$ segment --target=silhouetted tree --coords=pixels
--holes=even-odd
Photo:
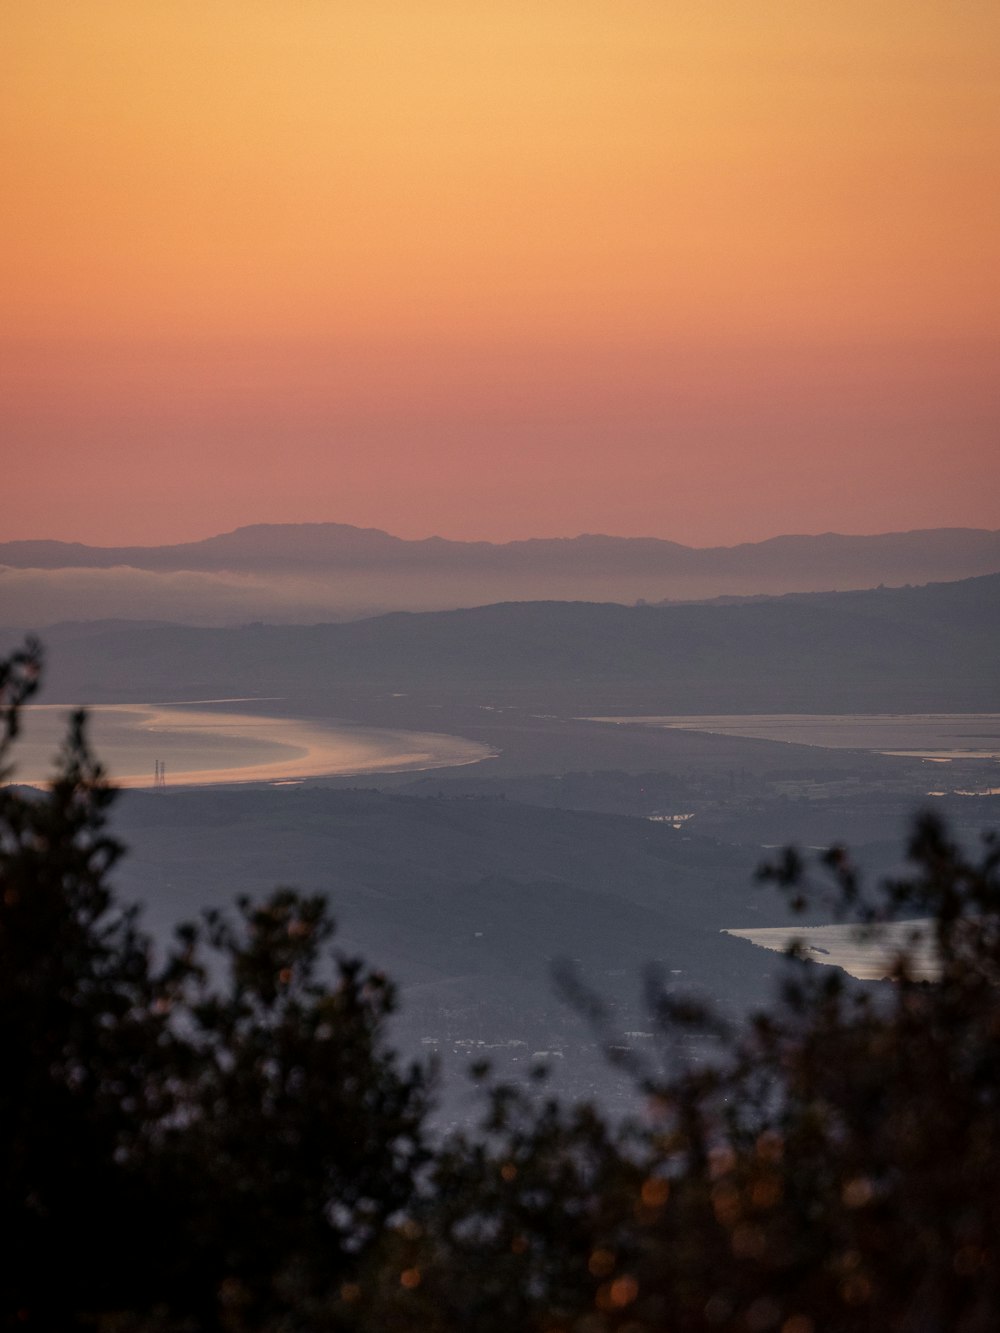
[[[116,903],[107,878],[123,847],[106,831],[106,814],[114,793],[86,745],[83,716],[76,714],[53,782],[45,794],[8,786],[0,789],[0,1223],[5,1239],[0,1285],[4,1326],[50,1330],[84,1327],[225,1329],[325,1327],[336,1311],[334,1294],[380,1234],[388,1217],[409,1200],[424,1151],[422,1126],[429,1091],[426,1070],[401,1068],[381,1047],[382,1026],[395,1001],[391,984],[356,960],[323,958],[333,928],[324,900],[280,889],[261,905],[239,902],[235,922],[216,912],[179,929],[174,946],[159,966],[131,908]],[[3,754],[17,735],[18,711],[36,687],[40,666],[38,647],[31,644],[0,666]]]
[[[331,926],[323,901],[280,890],[259,907],[242,900],[234,921],[216,913],[180,930],[166,961],[156,966],[133,911],[119,907],[107,883],[120,847],[104,826],[111,793],[76,720],[50,792],[0,791],[0,1125],[3,1157],[0,1220],[8,1240],[0,1287],[5,1326],[146,1333],[356,1330],[360,1333],[867,1333],[993,1333],[1000,1321],[1000,848],[993,838],[972,858],[929,816],[914,825],[910,872],[869,897],[844,852],[834,849],[820,863],[831,905],[876,937],[887,919],[923,917],[930,923],[937,979],[919,980],[908,946],[897,951],[883,983],[860,983],[791,951],[786,982],[773,1005],[734,1029],[650,979],[649,994],[665,1059],[654,1067],[609,1046],[609,1057],[626,1063],[644,1100],[643,1116],[613,1125],[594,1106],[567,1106],[524,1089],[492,1087],[482,1127],[426,1147],[427,1074],[401,1068],[379,1043],[392,987],[356,960],[322,969]],[[36,687],[38,656],[32,645],[0,667],[4,760],[21,705]],[[792,851],[763,873],[802,906],[815,890],[815,874]],[[708,1064],[679,1062],[677,1037],[710,1027],[720,1036],[720,1056]],[[604,1020],[600,1001],[572,978],[564,984],[599,1029]]]
[[[979,860],[966,858],[934,817],[919,819],[909,847],[913,871],[866,901],[857,874],[839,849],[822,858],[837,905],[871,935],[891,916],[929,917],[938,974],[933,983],[914,977],[909,943],[889,963],[889,982],[863,984],[804,959],[794,947],[780,998],[725,1039],[725,1054],[709,1066],[631,1067],[646,1102],[646,1117],[613,1133],[595,1110],[534,1103],[520,1091],[498,1089],[483,1137],[460,1137],[437,1156],[434,1190],[369,1283],[371,1326],[448,1333],[462,1329],[644,1333],[662,1330],[806,1333],[884,1329],[920,1333],[985,1333],[1000,1326],[1000,852],[990,838]],[[651,999],[663,1039],[714,1022],[710,1014],[653,986]],[[804,905],[811,883],[800,857],[791,852],[765,872]],[[577,985],[575,998],[601,1023],[600,1004]]]

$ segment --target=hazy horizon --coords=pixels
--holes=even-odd
[[[186,540],[260,520],[317,521],[333,512],[403,535],[495,540],[601,531],[707,546],[761,539],[783,531],[890,531],[997,524],[1000,316],[992,268],[1000,217],[997,156],[1000,13],[975,2],[826,7],[566,0],[498,6],[448,0],[289,5],[282,0],[137,7],[133,1],[15,0],[8,5],[0,104],[9,173],[0,244],[15,259],[4,286],[0,379],[6,443],[6,535],[128,544]]]
[[[528,541],[570,541],[581,538],[592,537],[669,542],[696,550],[728,549],[736,546],[756,545],[787,537],[868,537],[906,535],[921,532],[1000,532],[1000,513],[999,509],[992,521],[983,524],[963,523],[934,523],[903,528],[874,527],[853,529],[845,525],[805,530],[793,527],[771,530],[755,536],[734,536],[731,540],[685,541],[668,532],[638,531],[628,533],[601,528],[534,531],[516,536],[502,530],[493,535],[458,535],[444,531],[408,527],[398,530],[376,522],[364,524],[348,518],[279,519],[271,517],[251,517],[230,527],[202,526],[178,536],[179,530],[155,540],[147,533],[142,541],[112,540],[95,541],[58,532],[9,533],[6,526],[0,527],[0,543],[50,541],[105,549],[140,548],[193,544],[247,530],[285,527],[354,529],[359,532],[384,534],[409,542],[441,540],[458,543],[482,543],[498,546]]]
[[[228,626],[258,620],[287,623],[363,617],[399,610],[435,611],[513,601],[680,602],[942,582],[1000,572],[1000,532],[962,529],[858,537],[789,535],[737,548],[690,548],[655,539],[637,542],[608,536],[571,540],[538,538],[523,544],[407,543],[379,530],[319,526],[253,526],[181,549],[145,547],[103,560],[99,549],[55,551],[0,547],[0,625],[41,627],[68,620],[128,618]]]

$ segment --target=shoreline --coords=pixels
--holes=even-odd
[[[826,714],[740,714],[592,716],[582,720],[604,724],[627,725],[653,730],[691,731],[737,739],[765,740],[773,743],[803,746],[824,750],[855,750],[879,755],[946,763],[956,760],[1000,761],[1000,713],[974,713]],[[972,735],[984,744],[972,749],[954,744],[956,740],[967,738],[970,725],[981,729]],[[927,744],[905,744],[922,731]]]
[[[133,771],[116,772],[115,739],[96,737],[94,744],[114,786],[126,789],[153,788],[151,776],[157,734],[179,743],[187,739],[225,746],[258,749],[244,761],[201,767],[179,757],[176,770],[167,762],[166,783],[170,788],[277,782],[291,783],[313,778],[424,771],[475,764],[496,756],[497,751],[479,742],[445,733],[376,728],[350,723],[317,724],[299,719],[198,710],[186,704],[112,704],[91,706],[87,711],[94,716],[109,715],[124,725],[120,730],[117,763]],[[47,785],[53,759],[46,759],[44,776],[38,758],[16,768],[13,780],[26,785]],[[133,751],[144,736],[149,738],[148,761],[144,752],[140,772],[137,759],[122,759],[125,747]],[[66,705],[34,705],[25,712],[63,715],[73,710]]]

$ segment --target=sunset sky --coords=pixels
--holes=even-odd
[[[600,531],[717,545],[793,531],[869,532],[942,525],[1000,527],[1000,7],[995,0],[381,0],[5,0],[0,39],[0,145],[4,166],[0,340],[4,491],[0,535],[112,543],[186,540],[258,521],[334,520],[419,536],[501,539]]]

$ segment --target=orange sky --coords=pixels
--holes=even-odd
[[[498,538],[595,530],[659,535],[703,545],[794,531],[867,531],[954,524],[1000,526],[1000,260],[1000,5],[985,0],[336,0],[6,0],[0,61],[0,140],[7,202],[0,211],[4,492],[0,537],[49,536],[109,543],[193,538],[247,522],[333,519],[418,535]]]

